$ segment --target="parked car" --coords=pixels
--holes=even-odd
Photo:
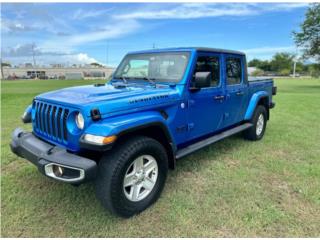
[[[272,79],[262,78],[248,81],[245,55],[241,52],[227,50],[204,48],[178,48],[133,52],[126,55],[107,84],[99,84],[67,88],[37,95],[22,117],[23,122],[32,123],[33,131],[27,132],[19,128],[14,129],[11,148],[14,153],[36,165],[41,173],[55,180],[76,185],[95,180],[96,194],[104,207],[123,217],[129,217],[144,210],[158,199],[165,184],[168,169],[174,169],[176,160],[218,141],[242,131],[246,139],[255,141],[263,138],[270,115],[270,109],[276,106],[271,97],[277,93]]]

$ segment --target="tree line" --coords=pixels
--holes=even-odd
[[[268,74],[272,74],[282,76],[288,76],[293,74],[295,67],[295,73],[301,75],[307,75],[315,77],[320,77],[320,64],[316,63],[304,63],[302,59],[298,60],[294,58],[296,57],[293,53],[281,52],[274,55],[271,60],[264,60],[254,59],[248,62],[248,66],[258,68],[251,74],[254,76],[260,76]]]
[[[312,3],[309,7],[305,15],[305,20],[301,23],[299,32],[293,32],[293,36],[295,43],[298,48],[302,50],[302,55],[298,60],[294,54],[284,52],[275,54],[270,61],[264,60],[255,59],[251,60],[248,64],[249,67],[256,67],[257,69],[252,75],[261,75],[270,72],[274,73],[278,75],[288,75],[293,74],[294,68],[296,73],[308,75],[315,77],[320,77],[320,3]],[[306,60],[313,62],[313,63],[306,64]]]

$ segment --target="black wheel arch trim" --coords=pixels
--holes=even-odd
[[[172,137],[167,127],[161,122],[152,122],[140,125],[126,129],[116,134],[117,138],[118,139],[114,142],[110,144],[104,145],[97,145],[85,142],[84,139],[84,135],[80,136],[79,143],[81,148],[95,151],[102,152],[110,150],[112,150],[112,147],[116,144],[119,139],[120,138],[127,134],[133,133],[140,130],[146,129],[152,127],[159,127],[163,132],[170,147],[170,152],[172,156],[168,156],[170,159],[169,165],[171,169],[175,169],[175,154],[177,150],[177,148],[173,141]]]

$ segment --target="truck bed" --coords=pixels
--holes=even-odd
[[[270,104],[272,100],[274,82],[272,78],[263,77],[259,77],[255,78],[249,77],[248,81],[249,85],[248,87],[249,89],[249,95],[250,97],[255,93],[259,91],[264,91],[268,92],[268,95],[272,97],[269,98]]]
[[[273,81],[273,79],[268,77],[248,77],[248,81],[250,82],[261,81]]]

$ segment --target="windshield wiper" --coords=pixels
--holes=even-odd
[[[128,83],[127,79],[123,76],[120,76],[119,79],[121,79],[125,84],[129,84]]]
[[[153,78],[150,78],[145,76],[145,77],[142,78],[142,79],[147,81],[156,87],[156,83],[155,80],[157,79]]]
[[[126,86],[128,83],[127,78],[126,78],[123,76],[118,76],[113,78],[116,79],[122,80],[122,81]],[[114,81],[111,81],[111,85],[113,82]]]
[[[157,79],[153,78],[150,78],[146,76],[142,77],[130,77],[118,76],[120,77],[115,77],[115,79],[119,79],[123,81],[125,85],[126,84],[127,86],[128,82],[127,80],[132,79],[137,79],[137,80],[141,79],[147,81],[151,84],[156,87],[156,83],[155,80]]]

